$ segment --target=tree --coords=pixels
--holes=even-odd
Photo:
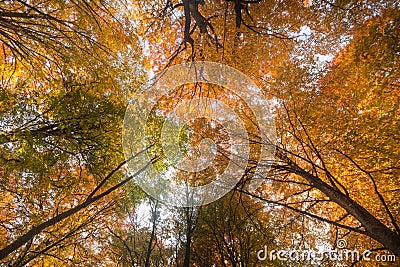
[[[279,183],[288,181],[295,185],[289,190],[284,190],[286,204],[275,197],[260,198],[272,204],[281,204],[287,208],[331,224],[336,227],[371,237],[398,255],[399,239],[396,211],[391,209],[380,192],[376,171],[364,167],[351,152],[351,146],[340,147],[347,142],[341,136],[331,137],[339,132],[351,132],[355,124],[342,115],[349,112],[344,109],[353,96],[366,98],[360,102],[382,110],[391,110],[384,119],[377,114],[380,123],[379,129],[388,128],[385,123],[397,122],[397,100],[388,109],[383,102],[371,101],[371,97],[379,92],[375,90],[367,97],[363,88],[353,88],[344,92],[340,90],[343,77],[345,85],[351,77],[345,70],[367,73],[363,78],[359,76],[357,85],[363,85],[368,90],[373,72],[372,81],[381,84],[383,88],[396,88],[397,61],[395,56],[398,51],[396,24],[397,18],[396,3],[389,1],[382,3],[371,1],[362,3],[348,2],[335,3],[326,1],[304,5],[298,1],[290,4],[259,1],[243,3],[240,14],[233,5],[234,24],[229,18],[232,6],[227,3],[200,6],[196,4],[196,10],[185,4],[167,5],[163,14],[165,20],[158,20],[149,26],[152,34],[148,39],[155,57],[154,66],[167,65],[186,60],[221,60],[247,73],[265,85],[266,94],[278,101],[276,111],[281,142],[277,152],[276,172],[268,179]],[[365,135],[358,151],[372,156],[379,161],[393,154],[393,160],[382,168],[392,185],[399,183],[393,177],[397,169],[396,156],[388,143],[397,141],[396,134],[385,130],[388,139],[378,138],[383,147],[387,147],[384,153],[375,154],[376,148],[365,148]],[[346,55],[346,42],[351,42],[350,47],[354,47],[358,39],[363,46],[358,54],[362,54],[365,64],[343,69],[339,63],[329,69],[321,59],[324,54],[334,58],[342,48],[341,55]],[[326,113],[326,100],[321,95],[326,90],[328,81],[332,82],[329,87],[342,92],[339,99],[342,111],[336,106]],[[172,24],[171,36],[185,36],[171,46],[165,42],[157,43],[158,36],[154,29]],[[361,179],[371,185],[374,195],[349,193],[356,191],[353,185],[349,184],[355,174],[363,175]],[[380,219],[380,215],[373,212],[370,203],[379,203],[388,221]],[[336,212],[327,217],[321,216],[321,208],[325,205]],[[379,58],[379,62],[367,64],[367,58],[372,59],[371,51]],[[324,131],[337,125],[328,138]],[[395,202],[396,196],[389,192],[389,202]],[[256,21],[252,27],[244,17],[248,9],[248,21]],[[197,10],[207,22],[195,18]],[[191,43],[193,51],[186,51],[185,43]],[[177,14],[173,9],[183,7],[185,12]],[[366,131],[375,123],[364,121],[369,127],[363,126]],[[365,29],[369,29],[368,38],[363,38]],[[383,45],[389,49],[377,50],[378,45]],[[349,170],[344,173],[340,171],[343,165]],[[340,146],[330,145],[335,139]],[[397,99],[396,93],[391,93],[392,99]],[[337,114],[332,119],[326,114]],[[371,9],[380,11],[371,14]],[[351,57],[354,48],[349,48]],[[206,24],[207,32],[201,27]],[[325,17],[321,24],[319,17]],[[320,54],[316,56],[310,50]],[[166,54],[172,55],[168,60]],[[179,16],[174,19],[168,16]],[[396,185],[392,190],[397,191]],[[385,67],[379,71],[381,65]]]
[[[130,51],[135,41],[127,33],[121,24],[117,23],[95,3],[67,3],[70,13],[59,11],[61,2],[50,1],[33,3],[22,2],[4,3],[1,10],[2,23],[15,31],[9,39],[3,41],[4,52],[1,57],[2,75],[0,97],[1,101],[0,164],[1,180],[0,184],[2,212],[0,216],[1,224],[1,259],[13,266],[34,265],[40,262],[63,262],[69,261],[98,262],[95,248],[90,245],[99,230],[93,226],[105,224],[124,191],[121,187],[131,180],[132,176],[123,175],[124,162],[120,148],[120,130],[126,104],[124,97],[132,89],[122,88],[119,82],[127,72],[119,64],[128,57],[133,60],[133,55]],[[83,15],[90,7],[93,16]],[[132,88],[138,85],[134,79],[130,79]],[[124,46],[118,45],[117,40],[126,40]],[[74,44],[84,45],[86,49],[81,49]],[[75,257],[70,259],[73,250]]]
[[[274,227],[275,222],[277,226],[277,220],[273,223],[268,221],[271,219],[262,202],[243,194],[235,192],[231,192],[218,201],[202,207],[199,215],[196,229],[193,236],[193,262],[192,266],[258,266],[257,252],[266,245],[271,248],[276,246],[273,244],[277,241],[273,237],[276,233]],[[279,266],[279,262],[276,262],[277,266]]]
[[[109,48],[96,40],[99,38],[98,32],[105,24],[106,16],[110,17],[114,17],[114,10],[112,6],[105,1],[83,1],[33,1],[29,2],[23,1],[2,2],[0,12],[1,41],[3,45],[3,52],[6,57],[12,56],[18,60],[31,61],[38,57],[43,57],[50,60],[54,60],[54,57],[67,57],[71,50],[76,49],[89,54],[93,53],[93,47],[97,47],[103,49]]]
[[[281,203],[286,207],[330,223],[336,227],[349,231],[363,234],[376,240],[386,248],[398,255],[399,239],[397,207],[392,205],[397,198],[392,192],[396,192],[398,182],[394,175],[397,171],[398,155],[391,149],[389,144],[396,143],[396,134],[391,132],[392,125],[398,122],[397,110],[398,96],[395,92],[397,61],[394,56],[399,47],[392,41],[398,38],[394,30],[397,12],[389,8],[382,17],[372,19],[355,31],[353,40],[335,60],[331,70],[314,89],[308,91],[293,83],[289,83],[289,87],[279,88],[282,108],[282,112],[279,116],[280,121],[286,121],[286,126],[282,123],[281,142],[277,155],[279,160],[274,168],[285,176],[276,180],[284,184],[301,182],[292,196],[293,189],[288,190],[283,203],[274,199],[265,200],[271,203]],[[281,75],[296,77],[292,80],[297,83],[299,70],[292,66],[290,71]],[[335,212],[333,217],[331,212],[320,217],[322,209]],[[376,61],[365,60],[366,56],[376,57]],[[323,194],[316,193],[314,189],[320,190]],[[277,177],[273,176],[270,180],[274,181]],[[389,96],[390,101],[383,100]],[[300,181],[294,177],[302,177]]]
[[[0,3],[0,36],[3,46],[1,58],[0,123],[0,252],[2,263],[14,266],[61,265],[186,266],[257,266],[256,252],[265,245],[280,248],[295,246],[292,241],[299,242],[298,248],[313,248],[329,243],[334,249],[339,238],[348,239],[348,248],[363,248],[400,254],[399,205],[399,172],[398,131],[399,125],[398,100],[399,10],[396,1],[224,1],[216,3],[192,0],[120,2],[86,1],[4,2]],[[172,209],[170,218],[158,222],[155,215],[151,227],[139,227],[133,217],[144,194],[130,183],[132,176],[127,175],[120,145],[122,119],[129,99],[145,80],[145,72],[152,74],[174,64],[195,60],[222,62],[244,72],[262,87],[276,117],[277,141],[275,160],[259,158],[259,148],[271,144],[262,142],[254,115],[236,95],[224,95],[224,88],[202,84],[187,84],[161,99],[146,124],[149,149],[141,152],[154,157],[155,167],[162,172],[169,166],[159,140],[164,117],[178,102],[206,96],[226,102],[243,122],[250,137],[250,161],[236,190],[219,201],[200,208],[188,208],[182,212]],[[179,172],[175,179],[189,185],[202,185],[214,180],[230,159],[229,137],[224,125],[199,118],[190,122],[180,136],[180,145],[190,159],[198,154],[188,144],[197,145],[206,137],[216,142],[217,154],[211,167],[201,172]],[[250,192],[247,186],[257,163],[272,163],[272,171],[264,177],[262,187]],[[286,264],[300,266],[306,262]],[[314,264],[336,264],[323,261]]]

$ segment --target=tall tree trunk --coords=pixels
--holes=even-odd
[[[277,150],[277,154],[279,158],[287,163],[290,167],[290,171],[304,178],[311,184],[318,189],[333,201],[347,211],[351,215],[358,220],[365,229],[368,236],[374,239],[398,256],[400,256],[400,235],[393,231],[374,216],[362,206],[345,194],[336,188],[333,187],[322,180],[318,177],[306,171],[298,165],[286,157],[286,155],[281,151]]]
[[[186,238],[185,251],[185,255],[184,260],[183,267],[190,267],[190,262],[191,250],[190,252],[191,246],[190,248],[191,242],[191,238],[193,229],[192,226],[192,218],[191,214],[190,209],[188,206],[186,209],[185,207],[186,223]]]
[[[136,173],[119,183],[100,194],[94,196],[94,193],[98,191],[103,184],[104,186],[105,180],[109,179],[114,173],[124,165],[126,161],[122,163],[108,175],[106,177],[99,185],[89,196],[84,202],[80,204],[75,207],[68,210],[34,227],[26,233],[18,238],[13,242],[7,246],[0,250],[0,260],[4,259],[10,254],[21,247],[32,239],[37,235],[47,228],[54,225],[84,209],[95,202],[103,198],[116,190],[124,185],[131,180],[136,176],[143,172],[150,164],[150,163],[145,166]]]
[[[154,209],[153,207],[151,213],[152,217],[152,229],[150,239],[148,245],[147,252],[146,256],[145,267],[149,267],[150,265],[150,258],[154,245],[153,247],[153,242],[155,237],[155,233],[158,215],[157,214],[158,202],[156,199],[154,202]]]

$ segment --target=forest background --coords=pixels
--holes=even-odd
[[[1,80],[0,86],[0,266],[398,266],[400,253],[400,138],[399,101],[400,11],[398,1],[314,0],[297,1],[263,0],[224,0],[215,2],[194,0],[131,1],[85,0],[0,1]],[[133,181],[137,175],[127,172],[122,147],[122,128],[126,108],[136,92],[163,70],[180,62],[211,61],[226,64],[246,74],[263,90],[263,97],[275,104],[269,108],[274,115],[277,144],[270,170],[257,190],[251,191],[246,186],[259,159],[256,153],[251,156],[242,179],[233,191],[217,201],[203,206],[179,208],[164,205],[141,190]],[[338,240],[346,240],[345,249],[372,252],[369,263],[361,259],[333,259],[284,261],[272,260],[260,261],[257,252],[265,248],[307,250],[338,249]],[[191,125],[200,135],[209,134],[221,146],[226,141],[224,135],[207,127],[209,121]],[[226,166],[226,159],[220,155],[212,168],[201,174],[200,182],[207,181]],[[257,151],[257,131],[249,126],[254,142],[251,152]],[[387,263],[377,261],[376,255],[397,256]],[[193,97],[200,92],[195,87],[180,88]],[[154,122],[155,131],[161,127]]]

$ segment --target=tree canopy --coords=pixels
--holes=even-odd
[[[398,1],[308,0],[304,1],[226,0],[215,2],[200,0],[172,0],[152,1],[64,0],[26,1],[0,1],[0,72],[0,266],[13,266],[322,266],[396,266],[400,255],[400,126],[399,101],[400,11]],[[146,122],[142,151],[134,151],[130,158],[124,157],[123,145],[124,117],[139,93],[162,78],[168,68],[182,63],[191,64],[197,62],[215,62],[227,65],[245,74],[260,88],[260,99],[266,99],[265,113],[274,115],[276,135],[273,142],[264,138],[249,104],[227,88],[197,82],[181,85],[158,100]],[[171,207],[144,191],[134,182],[151,166],[168,177],[192,186],[199,186],[215,181],[234,159],[235,149],[230,143],[229,126],[205,116],[187,122],[177,135],[163,139],[163,126],[180,103],[187,102],[189,110],[215,109],[212,100],[223,102],[244,126],[248,137],[249,155],[239,182],[233,190],[215,202],[195,207]],[[193,160],[202,155],[201,146],[213,142],[215,155],[204,169],[193,171],[172,169],[164,140],[178,144],[186,159]],[[278,257],[259,259],[266,247],[270,250],[318,251],[325,250],[368,252],[369,261],[362,257],[282,260]],[[131,172],[128,164],[135,164],[146,154],[150,161]],[[274,157],[263,158],[262,148],[274,146]],[[270,171],[258,175],[257,166],[270,165]],[[255,189],[249,186],[251,179],[260,179],[260,185]],[[206,107],[200,107],[199,98],[207,98]],[[225,111],[217,109],[215,119]],[[132,121],[144,119],[133,116]]]

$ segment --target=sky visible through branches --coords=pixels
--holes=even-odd
[[[173,267],[344,266],[400,266],[400,123],[399,104],[400,10],[398,1],[309,0],[305,1],[239,0],[164,0],[158,1],[60,0],[0,1],[0,102],[0,266],[145,266]]]

